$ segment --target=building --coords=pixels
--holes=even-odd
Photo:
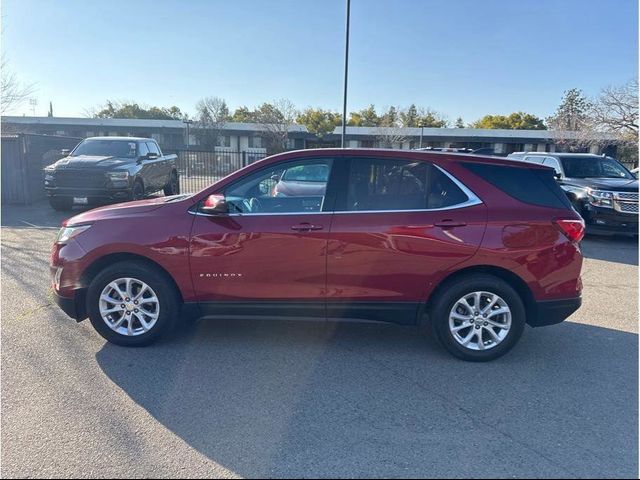
[[[405,149],[424,147],[448,147],[493,150],[494,154],[505,155],[517,151],[560,151],[564,148],[561,140],[579,139],[577,132],[561,132],[545,130],[525,130],[446,128],[352,127],[346,127],[346,146],[353,148],[370,148],[375,147]],[[187,147],[187,124],[181,120],[163,120],[90,118],[35,117],[6,116],[1,118],[3,133],[29,133],[86,138],[92,136],[137,136],[154,138],[165,151],[182,150]],[[261,153],[266,152],[265,130],[260,124],[228,122],[223,126],[216,151],[227,151]],[[314,146],[339,146],[341,139],[341,127],[337,127],[334,132],[319,139],[308,132],[304,125],[292,125],[289,129],[289,149],[302,149]],[[580,151],[616,156],[616,143],[614,139],[601,138],[598,143]],[[194,135],[195,123],[189,127],[189,148],[198,150],[198,137]]]
[[[47,117],[2,116],[2,131],[6,133],[27,133],[85,138],[95,136],[129,136],[153,138],[158,142],[162,149],[167,151],[187,149],[187,124],[180,120],[119,119],[109,118],[81,118]],[[258,124],[248,123],[226,122],[218,141],[218,149],[240,152],[244,151],[255,152],[266,151],[266,143],[264,139],[264,129]],[[313,137],[304,126],[292,125],[289,129],[289,149],[306,149],[306,140]],[[195,124],[190,125],[188,146],[196,151],[199,145],[197,135],[194,134]]]

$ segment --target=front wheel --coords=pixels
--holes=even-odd
[[[175,171],[171,173],[169,182],[164,188],[164,195],[167,196],[176,195],[180,193],[178,176]]]
[[[523,332],[526,321],[526,314],[522,300],[517,292],[502,279],[490,275],[478,274],[464,277],[442,289],[434,300],[430,313],[432,328],[437,338],[447,351],[455,356],[464,360],[478,362],[493,360],[505,354],[515,346]]]
[[[68,211],[72,209],[73,204],[70,198],[58,197],[49,197],[49,202],[52,208],[57,211]]]
[[[124,346],[144,346],[152,343],[168,332],[172,330],[179,312],[180,301],[175,288],[164,272],[156,268],[142,263],[120,262],[106,268],[95,277],[90,284],[87,293],[87,309],[91,323],[97,332],[109,342]]]

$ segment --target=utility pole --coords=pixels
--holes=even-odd
[[[341,148],[345,148],[345,143],[347,115],[347,95],[348,73],[349,40],[350,14],[350,0],[346,0],[346,27],[345,56],[344,79],[343,106],[342,125]]]
[[[421,124],[420,126],[421,130],[420,137],[419,148],[422,148],[423,146],[423,138],[424,124]]]

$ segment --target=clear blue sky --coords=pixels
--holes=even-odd
[[[163,106],[175,105],[192,114],[197,100],[208,95],[224,97],[231,108],[287,97],[300,108],[314,105],[341,111],[345,0],[222,0],[111,0],[99,2],[82,0],[3,0],[2,5],[2,48],[13,71],[24,81],[36,83],[37,114],[45,115],[51,99],[55,116],[82,116],[85,110],[111,99],[134,100],[145,104]],[[503,114],[523,110],[543,117],[553,113],[565,89],[578,86],[591,96],[607,85],[622,83],[638,74],[638,0],[352,0],[349,110],[360,109],[373,102],[379,109],[392,105],[406,107],[412,102],[439,110],[453,120],[460,114],[468,122],[488,113]],[[14,113],[31,113],[27,106]]]

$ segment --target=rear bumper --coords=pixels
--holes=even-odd
[[[535,309],[533,313],[527,316],[527,323],[533,327],[538,327],[559,324],[580,308],[582,301],[581,297],[576,298],[546,301],[540,301],[536,302]]]

